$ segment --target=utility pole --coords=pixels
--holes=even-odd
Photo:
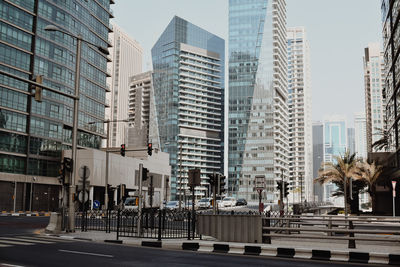
[[[179,211],[181,211],[182,197],[182,141],[180,144],[180,162],[179,173],[180,177],[179,177],[180,182],[179,197]]]
[[[108,185],[109,167],[109,151],[108,153],[109,145],[109,130],[110,120],[106,121],[107,127],[107,132],[106,149],[106,165],[105,182],[105,192],[104,197],[105,201],[104,206],[105,210],[108,210],[108,190]]]
[[[280,191],[280,212],[282,216],[284,211],[283,195],[284,189],[283,174],[283,169],[281,169],[281,181],[282,187]]]
[[[216,182],[217,177],[214,171],[213,173],[213,178],[214,182],[212,186],[213,187],[214,187],[212,191],[213,191],[213,214],[216,215],[217,204],[216,201],[216,188],[217,180]]]
[[[303,184],[302,173],[300,173],[300,185],[301,193],[300,191],[301,194],[300,203],[303,203]]]

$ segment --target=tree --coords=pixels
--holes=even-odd
[[[378,165],[374,162],[373,161],[370,165],[368,162],[363,162],[360,167],[362,175],[362,179],[364,180],[367,186],[367,191],[369,194],[371,198],[372,202],[372,212],[375,213],[376,207],[375,199],[376,197],[376,186],[378,179],[382,177],[384,170],[383,166],[379,165]]]
[[[346,150],[344,156],[334,156],[336,163],[330,162],[322,162],[321,168],[315,181],[323,184],[331,182],[338,186],[338,189],[332,196],[344,195],[344,187],[346,184],[346,189],[348,193],[345,202],[345,204],[348,211],[349,206],[353,208],[350,212],[358,212],[358,207],[351,202],[358,202],[358,194],[361,188],[365,187],[365,181],[363,187],[362,185],[363,181],[357,181],[363,178],[362,177],[361,171],[358,165],[359,160],[356,160],[356,154],[350,154],[349,150]],[[354,180],[353,187],[353,196],[357,196],[355,200],[352,201],[349,192],[349,181],[350,177]]]
[[[381,137],[371,145],[372,149],[375,149],[376,152],[381,150],[388,151],[389,147],[389,132],[385,129],[387,128],[375,128],[376,132],[377,131],[379,132],[373,135],[378,135]]]

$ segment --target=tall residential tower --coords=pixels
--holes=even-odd
[[[196,197],[206,196],[208,188],[207,175],[223,171],[224,131],[224,87],[225,41],[219,37],[175,15],[152,49],[153,73],[153,82],[155,98],[155,106],[160,137],[161,150],[170,153],[171,175],[171,194],[175,199],[180,195],[184,195],[188,188],[188,170],[196,168],[200,168],[202,184],[196,188]]]
[[[258,194],[253,189],[255,185],[255,177],[264,177],[266,181],[266,188],[263,197],[270,201],[278,198],[275,180],[279,178],[288,176],[288,129],[287,58],[286,35],[286,0],[229,0],[229,124],[228,177],[228,192],[234,196],[251,200],[258,200]]]
[[[310,62],[309,45],[304,27],[292,27],[287,29],[288,69],[288,94],[289,98],[288,102],[289,112],[289,177],[294,201],[301,202],[305,200],[309,201],[313,201],[313,189],[312,130],[312,99]]]

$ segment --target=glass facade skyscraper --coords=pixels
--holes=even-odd
[[[275,188],[275,179],[280,179],[282,174],[287,176],[288,164],[288,129],[287,58],[286,35],[286,2],[282,0],[229,0],[229,110],[228,117],[229,121],[228,180],[228,194],[250,200],[258,199],[258,193],[253,191],[256,176],[264,177],[266,182],[266,189],[263,194],[264,199],[273,200],[278,198]]]
[[[74,90],[76,51],[76,40],[59,32],[44,32],[45,25],[54,25],[76,35],[80,34],[83,39],[102,47],[109,46],[108,33],[112,31],[108,21],[112,15],[110,8],[111,0],[85,1],[51,0],[0,0],[0,33],[1,37],[0,50],[0,69],[28,79],[33,79],[37,75],[43,75],[43,83],[47,86],[66,93],[73,94]],[[33,91],[28,84],[0,75],[0,181],[1,195],[9,194],[8,183],[3,181],[11,181],[17,184],[17,195],[29,198],[29,187],[34,181],[39,204],[42,196],[41,191],[47,190],[52,196],[58,198],[59,181],[55,178],[59,173],[62,149],[68,149],[71,145],[73,108],[73,100],[51,92],[44,90],[42,103],[37,102],[29,94]],[[86,123],[104,119],[107,71],[107,57],[95,48],[83,43],[82,49],[79,112],[78,146],[85,147],[100,148],[102,135],[104,136],[102,124],[92,130]],[[28,202],[21,199],[17,205],[17,209],[25,209]]]
[[[176,198],[187,191],[188,173],[189,169],[199,168],[201,171],[202,185],[196,188],[196,197],[204,196],[208,188],[207,175],[216,172],[223,172],[224,108],[224,87],[225,41],[219,37],[181,18],[175,16],[166,28],[152,49],[154,95],[160,139],[161,150],[170,153],[171,177],[171,198]]]

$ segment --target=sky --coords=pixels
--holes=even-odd
[[[380,12],[380,0],[286,0],[287,6],[287,26],[305,26],[310,45],[312,92],[312,121],[321,120],[326,116],[337,114],[346,116],[349,125],[353,126],[353,116],[355,112],[365,111],[364,101],[363,58],[364,49],[371,42],[382,42]],[[111,7],[114,11],[114,17],[113,22],[117,24],[142,46],[144,52],[143,59],[143,71],[151,70],[151,49],[172,18],[177,15],[202,28],[225,39],[228,51],[228,0],[119,0]]]

